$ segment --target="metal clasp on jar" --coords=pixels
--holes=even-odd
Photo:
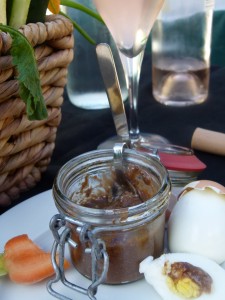
[[[87,295],[91,300],[96,300],[95,294],[96,295],[98,286],[103,283],[106,277],[108,271],[109,261],[108,255],[105,248],[105,243],[100,239],[96,239],[92,231],[87,224],[81,222],[69,217],[58,214],[51,219],[50,224],[50,228],[53,234],[55,240],[53,244],[52,251],[52,262],[55,272],[55,278],[51,279],[47,284],[47,289],[50,294],[55,297],[62,300],[73,300],[59,293],[53,289],[53,284],[60,281],[67,287],[80,293]],[[77,231],[79,235],[81,242],[90,241],[92,248],[84,250],[91,254],[92,260],[92,282],[90,286],[86,289],[68,281],[65,276],[64,266],[65,248],[66,242],[72,247],[76,249],[77,245],[71,238],[71,229],[66,226],[67,222],[77,226]],[[102,272],[98,277],[97,273],[98,265],[101,261],[102,266],[103,264]]]

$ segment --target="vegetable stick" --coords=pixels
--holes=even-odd
[[[1,22],[4,26],[5,25],[7,24],[6,11],[6,0],[0,0],[0,24]]]
[[[55,273],[51,260],[51,253],[47,252],[43,250],[30,239],[27,234],[21,234],[23,235],[16,236],[10,239],[5,245],[4,253],[0,257],[1,275],[5,275],[7,274],[12,282],[23,284],[33,284],[43,280],[51,276]],[[65,260],[64,263],[64,268],[69,268],[69,262]]]
[[[13,0],[11,14],[9,20],[9,25],[14,28],[17,29],[21,26],[25,24],[26,24],[30,3],[31,0]]]

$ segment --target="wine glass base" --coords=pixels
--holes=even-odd
[[[136,142],[139,144],[147,144],[152,148],[156,148],[165,146],[170,144],[170,142],[165,138],[159,135],[145,133],[141,133],[139,140]],[[119,143],[122,142],[122,138],[118,136],[115,136],[108,139],[100,144],[97,149],[112,149],[115,143]]]

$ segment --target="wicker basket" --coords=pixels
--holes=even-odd
[[[73,57],[73,27],[70,21],[61,15],[51,15],[46,17],[46,23],[27,24],[19,29],[28,39],[34,48],[39,70],[43,95],[47,106],[48,116],[47,120],[35,121],[29,121],[26,115],[24,102],[19,98],[18,87],[18,82],[15,78],[16,71],[12,64],[12,58],[9,53],[11,45],[11,37],[7,34],[0,32],[0,206],[8,205],[24,191],[33,187],[41,179],[41,173],[45,171],[50,161],[55,144],[56,132],[61,119],[61,106],[63,102],[63,94],[67,79],[67,68]]]

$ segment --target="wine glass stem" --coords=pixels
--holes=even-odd
[[[120,52],[119,51],[122,62],[124,68],[126,81],[128,90],[129,102],[129,131],[130,135],[131,143],[137,141],[139,138],[139,134],[140,134],[139,130],[138,119],[138,102],[139,84],[141,67],[143,59],[144,51],[143,49],[136,57],[132,57],[132,58],[126,56],[122,53]]]

